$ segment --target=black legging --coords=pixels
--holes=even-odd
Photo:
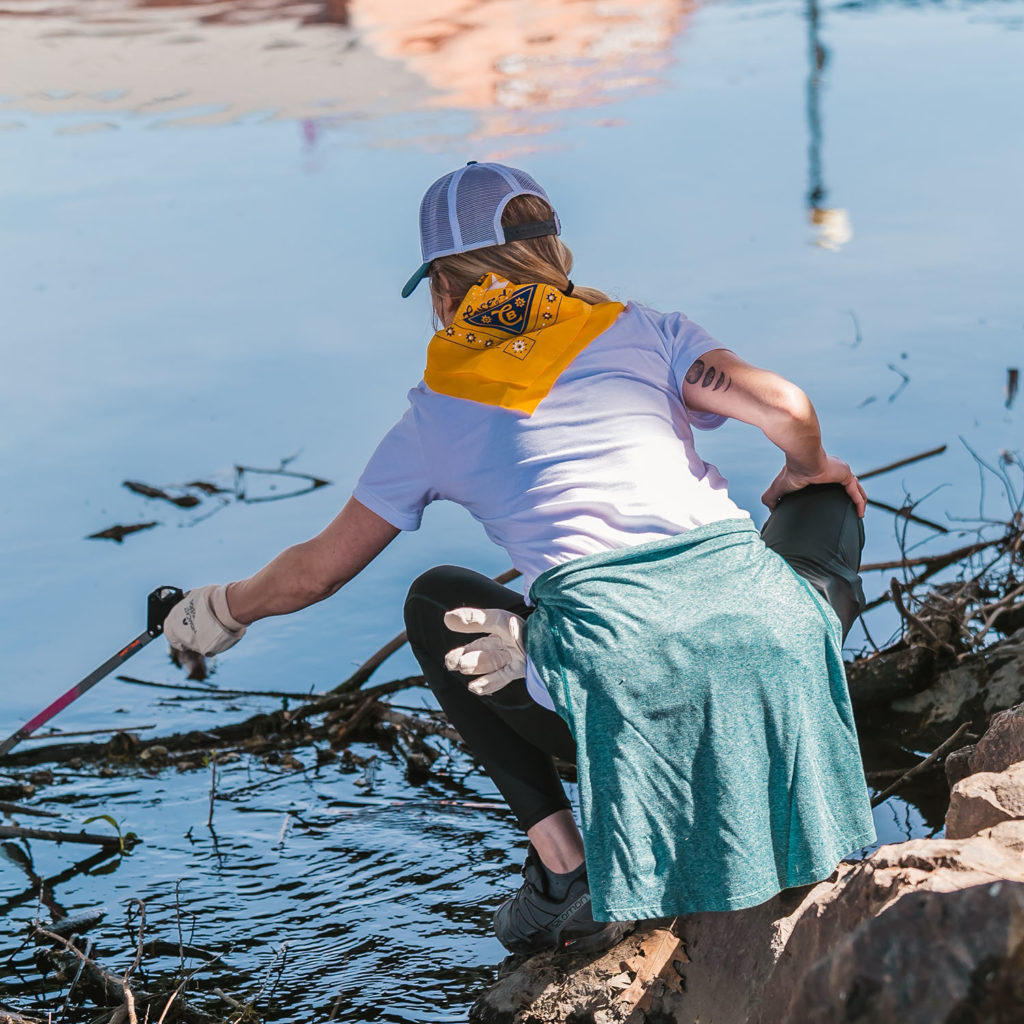
[[[524,830],[569,805],[551,755],[574,762],[576,745],[567,724],[558,714],[537,704],[527,693],[524,680],[515,680],[493,694],[478,697],[466,688],[471,678],[444,668],[446,653],[474,637],[448,630],[443,621],[444,613],[456,607],[501,608],[526,616],[531,612],[521,595],[472,570],[448,565],[428,570],[412,584],[405,606],[405,618],[410,644],[427,681],[449,719],[502,793]],[[838,485],[816,485],[782,498],[761,531],[764,540],[827,599],[842,622],[844,638],[865,604],[858,572],[864,537],[863,526],[843,488]]]

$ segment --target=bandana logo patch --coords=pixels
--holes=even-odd
[[[530,312],[538,284],[530,284],[515,289],[509,295],[487,300],[473,312],[464,314],[461,319],[467,324],[486,330],[499,330],[509,335],[518,336],[526,331]]]

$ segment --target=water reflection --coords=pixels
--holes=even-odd
[[[474,0],[435,0],[427,4],[413,0],[394,0],[387,4],[354,0],[354,21],[366,31],[366,42],[385,58],[398,60],[416,73],[433,92],[430,104],[479,111],[484,115],[483,132],[489,136],[515,134],[535,125],[540,113],[599,105],[613,95],[657,84],[659,72],[669,64],[671,43],[680,34],[694,5],[686,0],[630,0],[612,5],[602,0],[501,0],[485,3]]]
[[[809,136],[808,157],[809,164],[807,201],[810,223],[817,228],[816,245],[835,252],[852,239],[852,227],[848,212],[843,208],[830,207],[827,203],[828,193],[825,181],[822,158],[823,136],[821,101],[824,73],[829,57],[829,51],[820,40],[820,13],[818,0],[807,0],[806,9],[809,69],[806,93],[806,105]]]
[[[75,112],[129,109],[143,114],[190,110],[189,123],[233,120],[256,111],[306,118],[306,135],[316,134],[316,119],[426,106],[472,111],[480,118],[479,133],[486,137],[544,131],[539,121],[550,112],[593,107],[626,93],[655,86],[670,61],[672,45],[694,7],[692,0],[513,0],[394,0],[386,4],[371,0],[118,0],[103,4],[55,3],[9,0],[0,10],[4,30],[0,48],[0,109]]]

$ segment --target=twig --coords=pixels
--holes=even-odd
[[[975,609],[971,617],[982,619],[982,628],[971,638],[973,643],[977,644],[981,641],[993,626],[1001,613],[1012,606],[1016,598],[1024,592],[1024,583],[1007,593],[999,600]]]
[[[1003,537],[994,540],[984,541],[956,549],[947,553],[910,559],[904,558],[887,562],[869,563],[863,564],[860,568],[860,572],[886,570],[924,566],[940,569],[966,558],[982,550],[1004,542],[1007,538]]]
[[[216,793],[217,763],[217,753],[215,750],[210,758],[211,768],[211,783],[209,803],[209,812],[207,826],[212,827],[214,812],[214,805]]]
[[[65,842],[98,845],[108,847],[121,847],[122,841],[121,837],[84,833],[86,832],[73,833],[26,828],[18,826],[0,826],[0,839],[7,838],[14,838],[35,839],[60,843]]]
[[[861,481],[890,472],[907,465],[944,453],[948,446],[944,444],[935,448],[862,473],[855,474]]]
[[[78,969],[71,983],[65,996],[61,1012],[62,1014],[66,1014],[70,1005],[72,995],[84,971],[86,964],[84,960],[79,962]],[[91,955],[93,944],[91,938],[87,938],[84,952],[87,957]]]
[[[867,640],[871,645],[876,654],[880,653],[880,649],[874,640],[868,628],[866,620],[862,614],[860,618],[861,627]]]
[[[70,731],[66,732],[54,731],[42,734],[36,734],[25,737],[23,741],[32,741],[62,739],[66,737],[72,737],[107,734],[112,733],[142,731],[156,728],[156,724],[146,724],[148,725],[134,726],[114,727],[98,729]]]
[[[356,729],[371,712],[380,706],[376,695],[371,694],[366,696],[349,717],[340,723],[336,727],[332,726],[327,733],[333,747],[343,747]]]
[[[286,940],[281,944],[267,968],[260,986],[256,994],[246,1006],[246,1010],[253,1009],[267,991],[274,968],[279,964],[278,977],[274,984],[275,989],[283,971],[290,943]],[[238,1017],[239,1022],[244,1018]]]
[[[184,684],[172,684],[149,681],[123,675],[117,675],[116,680],[139,686],[164,689],[200,694],[209,697],[218,697],[253,696],[305,700],[316,699],[328,696],[328,694],[315,692],[300,693],[291,691],[223,689],[212,687],[191,686]],[[73,735],[69,733],[60,735]]]
[[[104,1000],[112,994],[123,1001],[121,1009],[127,1006],[128,993],[120,978],[105,969],[93,959],[88,957],[68,940],[36,923],[32,934],[40,935],[58,944],[66,951],[82,961],[94,987],[102,990]],[[183,1019],[201,1024],[212,1024],[213,1018],[199,1010],[185,1005]],[[139,1000],[147,1003],[147,1017],[149,1011],[148,1007],[158,997],[152,993],[140,991],[138,995]],[[218,954],[195,969],[185,980],[186,982],[198,971],[221,959],[223,954]],[[176,997],[181,985],[172,993],[168,1006]],[[126,1009],[125,1016],[129,1016]]]
[[[892,363],[888,363],[887,368],[896,373],[902,378],[901,383],[894,392],[890,395],[888,400],[890,403],[894,401],[910,381],[909,375]]]
[[[948,642],[941,640],[927,624],[917,616],[910,612],[903,602],[901,586],[897,578],[892,578],[890,588],[890,592],[893,602],[901,616],[935,644],[937,650],[955,658],[957,652]]]
[[[217,954],[194,969],[186,976],[172,992],[156,1024],[163,1024],[170,1009],[175,1000],[180,996],[188,982],[200,971],[221,959],[224,954]]]
[[[873,808],[881,804],[900,788],[904,783],[927,769],[949,750],[950,750],[969,728],[970,723],[962,723],[952,735],[923,760],[911,768],[892,784],[871,800],[871,807]]]
[[[37,1018],[29,1018],[10,1010],[0,1008],[0,1024],[45,1024]]]
[[[898,508],[875,499],[867,498],[867,504],[908,520],[927,527],[937,532],[945,534],[950,532],[947,527],[916,515],[906,508]]]
[[[247,1010],[247,1004],[244,1004],[218,987],[211,989],[212,993],[233,1008],[239,1010]]]
[[[86,965],[94,968],[101,973],[105,973],[96,961],[86,955],[80,950],[69,940],[43,927],[36,922],[33,926],[33,934],[38,934],[60,945],[67,951],[73,954]]]
[[[130,977],[141,964],[143,955],[143,945],[146,916],[146,904],[142,899],[132,898],[129,902],[129,914],[132,904],[138,904],[140,916],[135,958],[126,970],[122,980],[127,1010],[130,1024],[138,1024],[134,997],[129,986]]]
[[[55,812],[8,802],[0,801],[0,812],[7,814],[21,814],[33,816],[52,818],[61,818],[65,816]]]
[[[175,883],[175,903],[176,925],[178,940],[179,971],[184,973],[184,946],[181,925],[180,888],[182,879],[178,878]]]
[[[862,343],[862,334],[859,321],[854,310],[850,309],[847,311],[852,319],[855,331],[855,337],[854,342],[847,347],[856,348]]]

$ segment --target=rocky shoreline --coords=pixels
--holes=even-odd
[[[862,861],[842,863],[832,877],[816,885],[787,891],[764,904],[746,910],[651,922],[596,959],[551,954],[506,959],[495,985],[477,1000],[469,1018],[476,1024],[758,1024],[860,1022],[916,1024],[1019,1024],[1024,1020],[1024,703],[995,715],[979,742],[950,754],[944,765],[952,786],[944,838],[913,840],[881,847]],[[1024,684],[1024,665],[1016,671]]]

